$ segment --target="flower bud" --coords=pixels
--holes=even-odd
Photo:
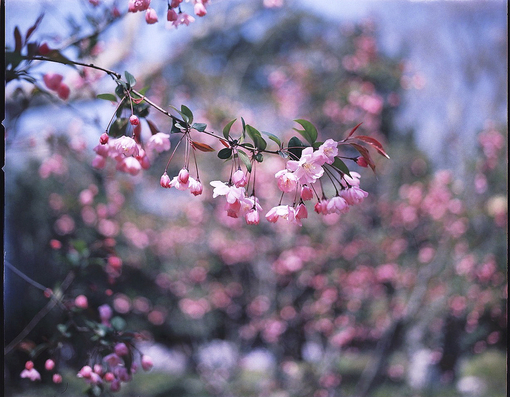
[[[58,384],[62,383],[62,376],[59,374],[54,374],[52,378],[53,383]]]
[[[28,370],[30,370],[34,368],[34,365],[32,361],[27,361],[25,364],[25,368]]]
[[[165,188],[169,188],[171,187],[170,184],[171,181],[170,178],[166,172],[161,176],[160,181],[160,183],[161,187]]]
[[[198,17],[202,17],[206,15],[207,13],[205,6],[201,3],[196,3],[194,6],[194,12]]]
[[[301,199],[305,201],[313,199],[313,189],[306,185],[303,185],[301,191]]]
[[[129,352],[129,350],[125,343],[119,343],[115,345],[114,350],[116,355],[121,356],[127,355]]]
[[[178,177],[179,182],[183,184],[187,184],[189,179],[189,172],[186,168],[182,168],[179,172]]]
[[[70,89],[68,85],[64,83],[61,83],[58,88],[57,91],[58,96],[63,100],[67,100],[70,94]]]
[[[88,302],[87,297],[83,295],[80,295],[75,298],[75,306],[79,308],[84,309],[88,308]]]
[[[143,355],[141,358],[141,365],[144,371],[148,371],[153,368],[153,361],[151,357],[147,355]]]
[[[45,56],[43,55],[47,55],[51,50],[49,47],[47,43],[44,43],[40,45],[38,49],[39,54]]]
[[[167,13],[167,21],[172,22],[177,20],[178,19],[178,15],[176,11],[173,9],[169,9]]]
[[[109,135],[105,132],[100,136],[100,144],[104,145],[108,143],[109,139]]]
[[[146,12],[146,16],[145,17],[147,24],[153,24],[158,22],[158,19],[157,14],[155,10],[151,8],[148,8]]]
[[[46,360],[45,364],[45,368],[48,372],[49,371],[53,370],[55,366],[55,362],[53,360],[49,359],[47,360]]]
[[[138,117],[135,115],[131,115],[133,116],[130,116],[129,120],[131,125],[136,126],[138,126],[140,122]]]
[[[43,80],[47,88],[54,91],[57,91],[63,79],[63,76],[59,74],[53,73],[48,73],[43,76]]]

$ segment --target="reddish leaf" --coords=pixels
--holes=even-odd
[[[220,141],[226,148],[230,148],[230,146],[226,140],[220,138],[219,141],[220,139]]]
[[[31,35],[37,28],[40,23],[41,22],[44,15],[45,14],[41,14],[37,19],[32,27],[29,28],[27,32],[25,40],[28,41],[28,40]]]
[[[349,139],[360,126],[361,126],[362,122],[361,122],[352,129],[344,140],[345,140]]]
[[[383,156],[389,159],[390,158],[384,150],[384,149],[382,145],[379,141],[374,138],[368,136],[360,135],[361,136],[356,136],[355,138],[367,143],[371,145]]]
[[[157,127],[155,123],[150,120],[146,119],[146,121],[148,124],[152,135],[154,135],[159,132],[160,132],[159,128]]]
[[[191,144],[193,147],[194,148],[203,152],[212,152],[216,150],[212,148],[212,147],[206,144],[200,142],[194,141],[192,141]]]
[[[22,37],[18,27],[16,26],[14,30],[15,46],[15,52],[21,52],[22,46]]]
[[[356,149],[362,156],[366,161],[373,171],[375,174],[375,165],[373,161],[367,148],[355,143],[350,143],[350,145]]]

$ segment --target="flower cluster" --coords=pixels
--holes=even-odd
[[[63,100],[67,100],[70,94],[70,89],[67,84],[63,82],[63,75],[56,73],[47,73],[43,76],[43,80],[47,88],[51,90],[56,92],[59,97]]]
[[[176,28],[180,25],[186,25],[186,26],[195,21],[194,17],[187,13],[182,11],[181,6],[182,0],[171,0],[168,5],[167,16],[167,21],[171,23]],[[129,0],[128,7],[128,12],[136,13],[137,12],[145,11],[145,19],[148,24],[156,24],[159,20],[156,11],[150,7],[151,0]],[[196,16],[201,17],[205,16],[207,13],[207,6],[210,0],[193,0],[193,11]]]
[[[39,372],[34,367],[34,363],[31,361],[27,361],[25,364],[25,369],[21,372],[20,377],[23,378],[27,378],[32,381],[36,381],[41,380],[41,376]],[[45,369],[48,371],[53,371],[55,367],[55,362],[51,359],[47,359],[45,363]],[[62,376],[58,373],[53,373],[52,379],[55,384],[58,384],[62,382]]]
[[[92,164],[95,168],[102,169],[106,164],[106,159],[109,157],[115,160],[117,165],[117,170],[123,172],[133,175],[137,175],[142,169],[148,169],[150,166],[150,159],[148,154],[159,153],[169,150],[171,145],[169,135],[161,132],[159,132],[151,136],[146,145],[145,150],[137,137],[139,137],[140,125],[138,119],[131,121],[131,124],[135,126],[133,134],[134,138],[126,136],[110,139],[106,132],[100,138],[100,144],[95,147],[96,156],[93,160]]]

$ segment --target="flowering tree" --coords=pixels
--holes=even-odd
[[[77,379],[90,395],[113,392],[148,394],[131,382],[139,368],[147,371],[160,363],[144,351],[144,340],[154,340],[185,353],[205,395],[262,395],[268,390],[284,390],[299,395],[338,395],[348,376],[338,359],[375,351],[375,360],[360,374],[356,394],[366,394],[379,379],[403,380],[403,364],[391,360],[402,351],[412,360],[414,346],[410,330],[420,330],[440,367],[445,381],[455,373],[449,358],[456,357],[441,340],[448,321],[465,326],[466,345],[477,353],[506,339],[502,306],[505,297],[503,263],[489,253],[496,248],[487,246],[477,252],[471,249],[477,236],[463,191],[445,171],[420,182],[416,177],[426,173],[426,164],[419,154],[404,169],[412,172],[400,176],[400,189],[390,189],[392,183],[372,184],[373,196],[359,187],[361,175],[348,167],[380,167],[370,152],[387,156],[382,144],[388,115],[398,102],[398,65],[378,54],[370,23],[344,32],[343,47],[319,40],[320,57],[301,57],[306,39],[296,34],[292,55],[271,54],[272,44],[258,51],[267,52],[271,62],[263,67],[249,62],[244,78],[256,96],[272,99],[276,122],[295,118],[308,105],[310,122],[300,117],[286,124],[293,133],[267,133],[254,127],[259,119],[246,109],[243,117],[219,110],[194,57],[206,60],[212,44],[201,38],[177,61],[185,65],[181,84],[195,91],[188,103],[203,102],[203,109],[193,111],[186,105],[172,107],[166,93],[169,84],[153,76],[134,77],[130,72],[120,73],[95,63],[102,33],[130,12],[154,25],[163,14],[149,1],[131,1],[118,9],[114,3],[88,1],[88,19],[94,33],[73,38],[70,45],[79,48],[79,56],[71,60],[67,48],[35,39],[42,17],[26,32],[14,30],[15,46],[7,50],[9,86],[23,78],[33,85],[29,101],[40,96],[68,102],[86,88],[113,110],[108,122],[98,127],[93,151],[77,136],[48,133],[45,144],[51,155],[26,164],[9,199],[8,224],[25,225],[20,230],[12,229],[25,238],[10,243],[18,254],[8,258],[7,267],[28,285],[32,303],[47,298],[45,306],[32,305],[5,349],[12,376],[56,384],[64,392]],[[507,215],[498,189],[490,192],[491,209],[483,207],[488,181],[500,171],[494,161],[505,147],[500,133],[490,126],[481,136],[484,155],[476,166],[475,182],[481,198],[474,207],[500,239]],[[176,27],[205,15],[210,2],[185,3],[175,0],[165,6],[167,22]],[[36,79],[39,64],[63,64],[80,73],[79,85],[71,85],[63,75],[49,72]],[[22,267],[29,251],[47,266],[41,275]],[[281,24],[292,31],[303,17],[293,16]],[[108,94],[100,77],[106,74],[115,84]],[[150,90],[138,87],[137,80],[158,81]],[[24,142],[8,136],[9,152]],[[238,60],[257,49],[241,46]],[[489,324],[490,330],[472,333],[480,322]],[[262,69],[267,77],[263,85],[256,86]],[[308,217],[307,201],[319,215]],[[417,320],[419,313],[427,313],[427,325]],[[166,381],[164,393],[179,391]],[[447,274],[455,281],[451,286],[441,277]],[[484,298],[471,305],[470,294]],[[242,379],[248,374],[256,379],[252,384]],[[224,30],[234,38],[236,26]],[[277,2],[264,2],[265,7],[282,5]],[[12,98],[24,98],[21,89]],[[37,249],[25,249],[35,240]],[[385,224],[384,233],[373,227]],[[342,64],[342,73],[331,66]],[[231,83],[240,80],[232,73]]]

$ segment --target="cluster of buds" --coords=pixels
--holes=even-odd
[[[41,376],[39,372],[34,368],[34,363],[31,361],[27,361],[25,364],[25,369],[21,372],[20,377],[23,378],[27,378],[32,381],[36,381],[41,380]],[[48,371],[53,371],[55,367],[55,363],[52,359],[48,359],[45,363],[45,369]],[[52,379],[55,384],[58,384],[62,382],[62,377],[59,373],[55,373],[52,375]]]
[[[70,89],[68,85],[63,82],[63,75],[56,73],[47,73],[43,76],[43,80],[47,88],[51,90],[56,92],[59,97],[63,100],[67,100],[70,94]]]
[[[196,179],[190,176],[187,168],[183,167],[179,172],[177,176],[174,176],[171,180],[165,170],[160,179],[160,185],[165,188],[175,188],[181,191],[189,190],[191,194],[196,196],[201,195],[203,191],[203,187],[198,177]]]
[[[135,126],[133,135],[135,138],[125,136],[111,139],[107,133],[103,133],[100,138],[100,144],[95,147],[96,156],[93,160],[92,164],[95,168],[102,169],[106,164],[106,159],[111,158],[115,160],[117,165],[116,170],[127,173],[133,175],[137,175],[141,170],[150,168],[150,160],[147,151],[151,153],[155,152],[160,153],[170,149],[170,139],[169,135],[161,132],[152,135],[148,141],[144,150],[138,138],[139,134],[136,130],[140,128],[138,117],[133,115],[130,119],[131,124]]]
[[[124,343],[120,342],[115,345],[113,352],[103,357],[102,362],[92,365],[86,365],[81,368],[77,375],[78,377],[83,379],[89,384],[103,388],[105,384],[109,384],[109,391],[116,392],[121,389],[121,384],[131,381],[133,375],[138,369],[138,363],[132,362],[129,368],[125,365],[132,360],[132,353],[129,347]],[[147,355],[141,355],[140,360],[140,365],[144,371],[149,371],[153,366],[153,362],[151,357]]]
[[[182,11],[181,6],[182,0],[171,0],[168,5],[167,16],[167,21],[171,23],[176,28],[180,25],[186,25],[186,26],[195,21],[194,17],[187,13]],[[151,0],[129,0],[128,7],[128,12],[136,13],[137,12],[145,11],[145,19],[148,24],[156,24],[159,20],[156,11],[150,7]],[[195,16],[202,17],[207,14],[207,6],[210,0],[193,0],[193,9]]]

